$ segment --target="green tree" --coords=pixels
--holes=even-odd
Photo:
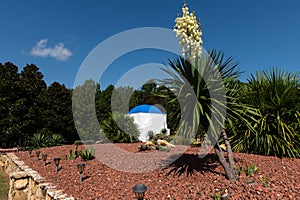
[[[129,143],[137,142],[138,140],[139,133],[137,125],[134,123],[134,119],[131,117],[122,113],[114,113],[102,123],[102,127],[106,137],[112,142],[117,143],[121,142],[122,143],[126,143],[131,142]]]
[[[9,147],[13,146],[17,144],[16,142],[20,136],[20,122],[16,119],[19,117],[15,115],[15,110],[16,104],[21,103],[18,100],[20,92],[20,89],[18,84],[19,80],[18,67],[11,63],[8,62],[4,64],[0,63],[0,127],[1,141],[0,143],[1,147]]]
[[[33,64],[29,64],[31,65],[26,65],[23,69],[20,74],[20,78],[18,84],[19,84],[20,92],[19,98],[15,108],[15,115],[18,116],[18,121],[20,124],[20,132],[25,135],[19,142],[19,144],[26,145],[26,141],[31,139],[32,135],[37,132],[39,126],[41,126],[41,121],[38,115],[34,112],[34,108],[36,104],[41,91],[46,89],[46,84],[43,79],[44,75],[40,72],[38,67]]]
[[[53,82],[48,88],[43,90],[38,97],[36,102],[36,106],[32,107],[32,111],[39,115],[42,124],[38,128],[43,132],[47,132],[51,134],[59,134],[63,136],[68,143],[72,143],[80,138],[79,137],[76,131],[74,124],[72,112],[72,91],[64,86],[57,82]]]
[[[77,86],[72,92],[72,108],[74,121],[77,131],[79,135],[82,140],[98,140],[99,138],[100,127],[97,119],[95,107],[95,101],[98,85],[95,81],[91,80],[86,80],[81,86]]]
[[[101,124],[104,120],[109,118],[111,114],[111,100],[114,87],[113,85],[109,85],[106,89],[100,92],[99,86],[98,88],[95,103],[96,108],[96,112],[98,120],[100,123]]]

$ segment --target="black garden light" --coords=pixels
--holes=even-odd
[[[44,162],[44,166],[46,166],[46,164],[47,154],[42,154],[42,158]]]
[[[85,166],[85,164],[78,164],[77,167],[80,174],[80,183],[82,183],[82,174],[84,170]]]
[[[32,148],[31,147],[28,151],[29,153],[29,157],[31,157],[32,152]]]
[[[56,167],[56,172],[58,172],[58,167],[61,159],[59,158],[54,158],[54,162]]]
[[[39,151],[35,151],[35,153],[38,161],[39,159],[40,151],[38,150]]]
[[[137,199],[139,200],[143,200],[144,198],[145,192],[147,191],[147,187],[143,184],[138,184],[132,188],[133,192],[134,192]]]

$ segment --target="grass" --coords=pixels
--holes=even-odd
[[[0,199],[3,200],[7,200],[8,198],[8,192],[9,188],[8,183],[8,177],[3,170],[0,169]]]

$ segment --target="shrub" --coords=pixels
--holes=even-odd
[[[154,132],[150,130],[151,131],[148,131],[149,140],[152,140],[154,136]]]
[[[139,148],[139,152],[140,151],[155,150],[155,147],[147,144],[143,144],[139,145],[138,150]]]
[[[51,135],[48,139],[48,146],[52,147],[53,146],[57,146],[62,145],[65,141],[64,137],[62,135],[58,134],[55,134]]]
[[[162,134],[166,134],[167,133],[167,129],[165,128],[164,127],[161,131]]]
[[[136,142],[138,141],[138,137],[140,134],[137,126],[134,122],[133,118],[129,116],[121,114],[114,114],[113,116],[111,115],[108,119],[103,122],[102,123],[102,128],[107,138],[111,141],[116,143],[120,142],[131,143]]]
[[[163,146],[159,145],[158,147],[157,145],[157,150],[160,151],[169,152],[170,150],[170,148],[166,146]]]
[[[69,158],[70,160],[75,159],[77,158],[76,151],[73,153],[73,152],[71,149],[69,152]]]
[[[162,133],[158,134],[156,134],[153,139],[155,140],[159,139],[168,141],[169,143],[171,141],[171,137]]]
[[[247,83],[243,85],[242,89],[239,95],[242,103],[246,104],[250,107],[256,109],[250,114],[244,114],[244,118],[248,119],[248,123],[242,123],[243,121],[239,119],[235,122],[231,123],[230,132],[230,141],[232,145],[232,149],[237,152],[242,152],[265,155],[293,157],[300,157],[300,139],[299,135],[300,107],[300,97],[299,93],[300,83],[300,73],[290,73],[277,69],[272,69],[251,76]]]
[[[31,141],[33,146],[35,149],[43,147],[47,145],[48,141],[48,136],[46,134],[40,133],[35,133],[33,136]]]
[[[86,161],[90,160],[94,158],[94,149],[93,147],[89,147],[89,148],[83,150],[79,152],[79,156],[83,159],[82,160]]]

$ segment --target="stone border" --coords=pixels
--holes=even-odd
[[[0,165],[9,176],[10,178],[8,200],[31,200],[35,199],[40,200],[75,200],[74,196],[68,197],[67,194],[63,193],[63,190],[58,189],[55,185],[46,182],[46,180],[37,172],[30,168],[21,160],[13,153],[7,153],[0,156]]]

